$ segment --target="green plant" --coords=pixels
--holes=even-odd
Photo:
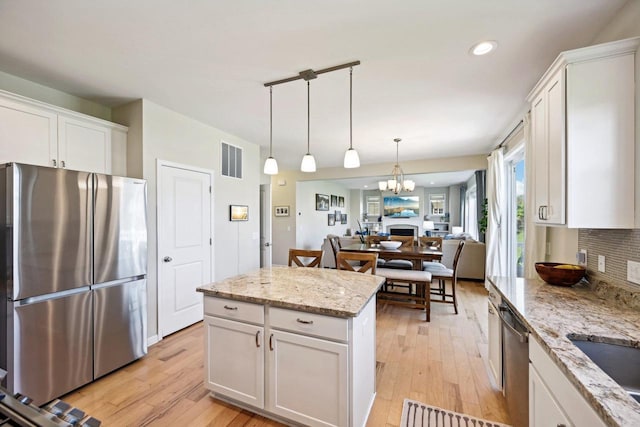
[[[478,221],[478,228],[480,233],[486,233],[487,228],[488,212],[488,200],[486,197],[483,202],[482,213],[481,211],[481,216]]]

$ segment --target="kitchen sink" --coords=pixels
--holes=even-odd
[[[567,337],[600,368],[616,382],[622,386],[634,399],[640,403],[640,368],[640,348],[633,347],[619,344],[595,341],[586,337],[570,334]]]

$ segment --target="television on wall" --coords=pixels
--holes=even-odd
[[[384,216],[391,218],[410,218],[419,216],[419,196],[390,196],[388,197],[384,197],[383,202]]]

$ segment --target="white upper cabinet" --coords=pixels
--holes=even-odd
[[[0,163],[16,162],[47,166],[52,166],[51,159],[57,158],[57,116],[55,112],[40,108],[36,108],[22,103],[0,97]]]
[[[86,121],[68,117],[58,116],[58,167],[110,174],[111,170],[111,129],[105,126]]]
[[[572,228],[633,228],[635,224],[634,213],[635,175],[635,54],[640,38],[635,38],[564,52],[558,57],[527,98],[531,105],[531,138],[534,154],[531,164],[534,180],[534,205],[529,210],[538,224],[566,226]]]
[[[5,92],[0,91],[0,163],[15,162],[109,174],[126,175],[126,127]]]

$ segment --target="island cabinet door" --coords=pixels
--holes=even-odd
[[[206,332],[206,353],[209,359],[205,361],[205,384],[207,388],[215,393],[243,402],[258,408],[264,408],[264,327],[208,316],[204,316]]]
[[[286,332],[271,330],[269,339],[268,366],[269,372],[267,409],[273,413],[310,426],[348,426],[348,345]]]

